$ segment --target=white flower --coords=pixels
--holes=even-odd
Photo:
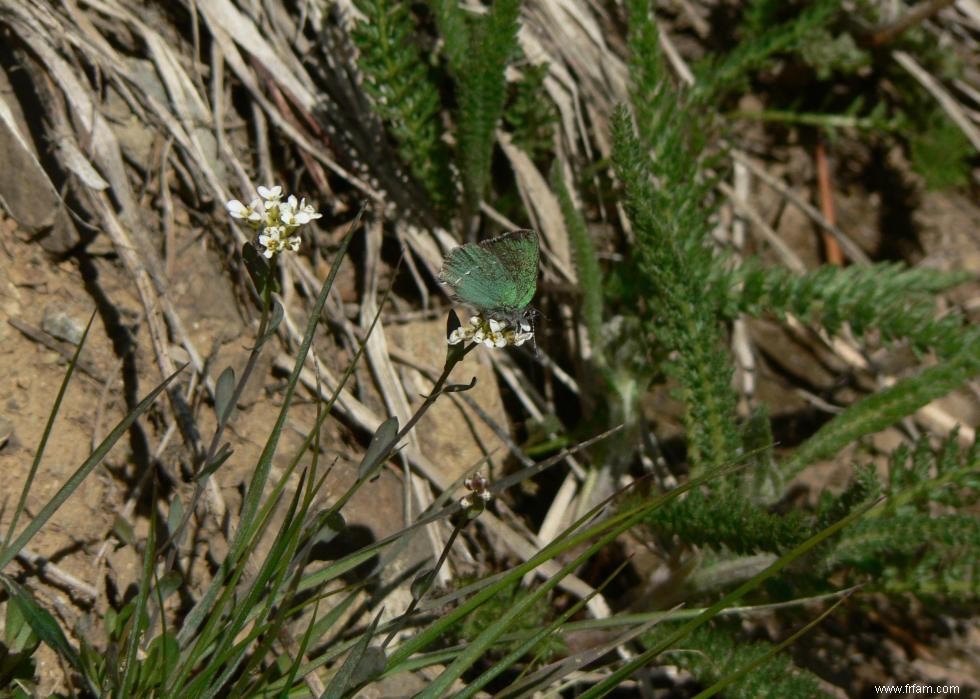
[[[298,203],[295,195],[290,195],[285,203],[280,203],[279,208],[279,219],[282,224],[288,227],[297,227],[301,224],[297,220],[297,210]]]
[[[304,220],[300,220],[301,225],[309,222],[309,221],[321,218],[323,216],[310,204],[306,204],[304,197],[300,202],[298,209],[298,219],[306,219]]]
[[[248,207],[238,200],[231,200],[225,205],[229,213],[233,218],[242,219],[247,219],[251,212]]]
[[[282,191],[282,186],[276,185],[271,187],[259,186],[257,187],[257,191],[260,197],[271,203],[277,203],[281,199]]]
[[[280,226],[267,226],[263,234],[258,235],[259,244],[265,248],[263,254],[266,258],[270,258],[285,248],[287,243],[283,241],[282,237],[284,232],[284,228]]]
[[[231,200],[226,204],[226,208],[231,216],[236,219],[245,220],[251,223],[260,221],[265,213],[263,204],[260,199],[255,199],[247,206],[238,200]]]
[[[301,242],[300,236],[292,234],[300,227],[321,216],[312,205],[306,204],[305,198],[298,200],[295,195],[289,195],[286,201],[282,201],[283,189],[279,184],[271,187],[262,186],[256,187],[260,198],[254,199],[248,206],[237,200],[229,201],[226,205],[229,214],[234,218],[246,221],[250,226],[258,232],[258,244],[263,248],[262,253],[265,257],[270,258],[285,250],[295,252],[299,250]]]
[[[532,324],[525,319],[520,319],[518,329],[510,331],[509,343],[515,346],[520,346],[529,340],[533,340],[534,334]]]
[[[492,318],[487,319],[480,316],[472,316],[469,326],[462,326],[452,331],[447,340],[451,346],[465,342],[481,343],[490,348],[502,348],[509,345],[519,346],[533,338],[533,330],[529,322],[523,319],[519,320],[516,328],[512,328],[509,321]]]

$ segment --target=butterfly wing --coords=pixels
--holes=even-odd
[[[511,276],[500,260],[479,245],[467,244],[451,250],[446,256],[440,276],[441,280],[453,288],[456,296],[459,300],[482,311],[495,310],[513,302],[514,297]]]
[[[512,283],[513,293],[501,310],[512,312],[523,310],[532,300],[536,292],[539,258],[539,242],[537,234],[532,230],[517,230],[497,237],[484,243],[490,249],[510,275]]]
[[[539,254],[537,234],[529,230],[519,230],[476,244],[467,244],[451,250],[446,256],[440,276],[443,282],[453,287],[458,299],[484,312],[510,314],[520,311],[531,301],[536,290],[537,270]]]

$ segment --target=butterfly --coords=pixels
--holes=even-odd
[[[515,327],[526,315],[528,306],[535,295],[537,284],[539,253],[539,240],[536,231],[524,229],[509,232],[475,244],[465,244],[449,251],[445,258],[439,280],[453,288],[457,299],[490,318],[509,321]]]

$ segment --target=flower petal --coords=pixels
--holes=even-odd
[[[245,219],[252,213],[248,207],[238,200],[232,200],[226,203],[226,208],[231,216],[238,219]]]

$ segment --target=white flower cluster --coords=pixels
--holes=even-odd
[[[292,234],[300,227],[321,216],[312,205],[306,204],[306,198],[299,200],[291,194],[286,201],[282,201],[282,187],[277,185],[272,187],[259,186],[257,190],[259,198],[254,199],[247,205],[237,200],[231,200],[225,205],[229,213],[233,218],[242,220],[259,233],[258,242],[264,248],[263,255],[268,259],[285,250],[297,252],[300,244],[300,237]]]
[[[502,348],[509,345],[519,346],[532,339],[534,335],[530,322],[524,319],[516,320],[517,324],[515,328],[507,321],[479,316],[472,316],[470,320],[470,326],[462,326],[452,331],[448,339],[448,344],[453,345],[465,342],[481,343],[488,347],[495,348]]]

